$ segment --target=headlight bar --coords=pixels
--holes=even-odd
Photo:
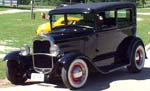
[[[20,51],[20,55],[25,56],[29,55],[30,53],[30,47],[26,44],[24,44],[23,47],[20,48],[21,52]]]

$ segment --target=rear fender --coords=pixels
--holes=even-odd
[[[129,54],[131,53],[129,53],[131,49],[132,51],[132,46],[138,42],[141,42],[144,48],[145,52],[145,54],[146,56],[145,56],[147,60],[147,54],[146,53],[145,46],[142,40],[143,39],[141,39],[138,37],[133,37],[132,41],[130,42],[129,51],[128,49],[128,54]],[[129,56],[131,55],[127,55]]]

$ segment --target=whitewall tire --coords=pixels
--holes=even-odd
[[[62,69],[62,73],[61,76],[64,83],[66,87],[70,88],[71,89],[76,89],[80,88],[84,86],[87,80],[89,72],[87,64],[83,59],[76,59],[70,63],[67,67],[63,67]]]

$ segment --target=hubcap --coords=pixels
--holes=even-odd
[[[83,86],[87,80],[88,76],[88,69],[87,65],[85,61],[81,59],[77,59],[73,61],[70,66],[68,72],[68,79],[70,83],[70,85],[76,88],[79,88]]]
[[[142,69],[144,65],[145,58],[145,54],[144,50],[142,46],[139,46],[136,51],[135,56],[135,63],[138,69]]]
[[[71,74],[72,80],[76,83],[81,82],[85,74],[84,67],[82,64],[78,63],[79,64],[75,64],[72,69]]]
[[[142,58],[141,55],[142,55],[140,51],[138,49],[136,56],[136,62],[139,66],[140,65],[142,61],[141,58]]]

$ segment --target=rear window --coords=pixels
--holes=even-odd
[[[129,9],[119,9],[121,10],[117,10],[117,21],[118,27],[130,26],[128,25],[132,24],[132,19],[131,10]]]

